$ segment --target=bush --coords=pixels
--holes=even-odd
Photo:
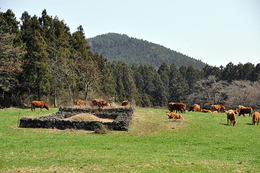
[[[106,126],[101,123],[97,122],[95,127],[94,128],[94,132],[98,134],[106,134],[110,132],[111,130],[106,127]]]

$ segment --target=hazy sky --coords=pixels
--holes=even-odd
[[[0,11],[5,12],[10,8],[16,16],[17,20],[21,19],[22,12],[27,11],[31,16],[35,15],[40,17],[43,10],[46,9],[48,14],[53,17],[57,16],[60,20],[64,20],[70,28],[72,33],[76,31],[78,26],[82,25],[84,29],[86,38],[94,37],[100,35],[112,32],[114,33],[125,34],[132,37],[149,41],[161,45],[199,60],[211,65],[219,67],[221,65],[225,66],[230,62],[236,65],[240,62],[244,64],[248,62],[255,64],[260,63],[260,0],[126,0],[62,0],[46,0],[42,1],[32,0],[2,0],[0,3]]]

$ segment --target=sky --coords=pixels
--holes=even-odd
[[[78,26],[82,25],[86,38],[90,38],[100,35],[110,33],[126,34],[130,37],[141,39],[160,45],[201,61],[215,67],[225,66],[231,61],[235,66],[239,63],[245,64],[249,62],[255,65],[260,63],[260,0],[160,0],[69,0],[46,0],[42,1],[30,0],[1,0],[0,5],[0,12],[5,12],[10,8],[19,22],[23,12],[27,11],[31,16],[35,16],[41,17],[42,12],[45,8],[48,14],[54,18],[56,16],[68,25],[72,33],[76,31]]]

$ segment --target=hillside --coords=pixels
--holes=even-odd
[[[153,66],[157,68],[165,61],[169,66],[173,63],[178,67],[182,66],[188,66],[192,65],[195,69],[202,69],[206,64],[201,61],[182,54],[178,52],[171,50],[160,45],[156,44],[140,39],[132,38],[125,35],[118,34],[114,33],[110,33],[102,35],[87,39],[88,44],[93,52],[97,52],[108,58],[109,61],[117,61],[121,60],[126,63],[131,64],[135,63],[139,65],[142,64],[146,64],[149,66]]]

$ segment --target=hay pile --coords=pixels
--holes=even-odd
[[[112,122],[115,120],[111,119],[107,119],[99,118],[91,114],[83,113],[79,114],[78,114],[74,116],[68,118],[64,118],[63,120],[78,121],[92,121],[107,122]]]

